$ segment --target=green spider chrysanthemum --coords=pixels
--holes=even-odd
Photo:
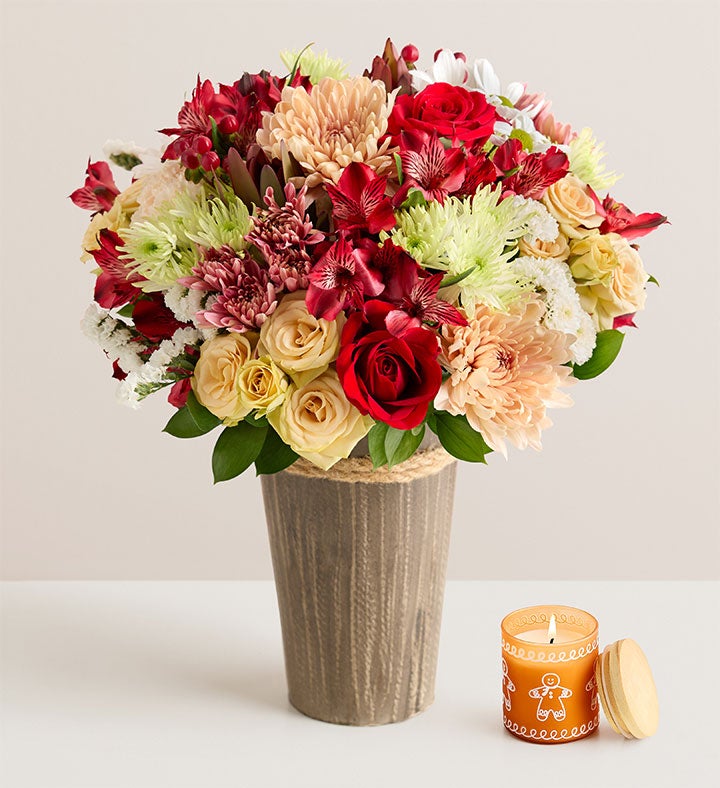
[[[484,303],[494,308],[503,310],[523,293],[523,286],[508,261],[516,254],[518,239],[526,233],[528,228],[528,211],[512,197],[500,200],[500,191],[487,186],[471,198],[447,198],[444,203],[432,202],[397,212],[397,226],[390,235],[394,243],[402,247],[424,267],[445,271],[452,277],[465,276],[457,282],[462,306],[472,313],[477,303]]]
[[[316,53],[309,47],[302,51],[291,51],[287,50],[280,53],[280,58],[288,70],[292,70],[299,58],[298,69],[301,74],[309,77],[312,84],[317,84],[323,77],[329,77],[338,80],[344,80],[348,75],[348,66],[340,59],[332,59],[327,50]]]
[[[603,143],[598,143],[591,129],[586,127],[569,143],[569,151],[568,155],[570,171],[596,191],[605,190],[621,179],[621,175],[613,171],[607,171],[605,165],[602,161],[606,154]]]
[[[231,192],[227,192],[222,198],[216,197],[208,200],[204,196],[199,199],[186,195],[181,195],[169,210],[171,214],[183,223],[186,237],[191,241],[203,247],[219,248],[223,246],[230,246],[237,251],[245,249],[247,245],[244,238],[252,226],[247,208],[241,199]]]

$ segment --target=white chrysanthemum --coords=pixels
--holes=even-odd
[[[526,224],[527,231],[523,237],[527,243],[533,244],[537,241],[550,242],[557,240],[559,232],[559,226],[556,220],[541,202],[518,195],[513,197],[519,218]]]
[[[177,161],[163,162],[160,167],[138,178],[135,182],[137,188],[136,199],[138,207],[132,217],[131,223],[148,220],[158,213],[163,205],[170,202],[183,195],[190,200],[198,199],[203,192],[201,187],[187,180],[184,175],[186,169]]]
[[[574,336],[575,340],[570,348],[574,363],[581,364],[589,359],[595,346],[596,333],[591,318],[583,308],[568,266],[564,263],[551,258],[543,259],[528,257],[518,257],[512,262],[519,279],[526,281],[525,288],[535,290],[544,300],[546,309],[542,322],[550,328]]]
[[[410,72],[413,88],[419,92],[429,85],[440,82],[456,86],[462,86],[467,87],[468,71],[466,63],[462,58],[456,57],[452,51],[443,48],[437,55],[432,66],[426,71],[415,68]]]
[[[128,261],[128,265],[149,281],[141,283],[144,291],[158,290],[175,283],[180,277],[189,275],[192,267],[178,252],[178,228],[163,221],[146,221],[133,223],[130,227],[121,230],[120,234],[125,244],[123,258]]]
[[[532,152],[543,153],[551,146],[551,141],[536,129],[532,119],[541,111],[544,102],[522,110],[514,106],[524,94],[524,84],[517,82],[511,82],[504,88],[492,65],[485,59],[478,59],[470,66],[450,50],[440,50],[431,68],[426,71],[415,69],[410,73],[415,90],[419,91],[436,82],[443,82],[470,90],[484,93],[488,102],[495,107],[502,120],[496,122],[490,142],[498,146],[506,141],[514,130],[522,131],[526,139],[532,143]]]
[[[598,143],[591,129],[586,127],[568,144],[568,155],[570,171],[596,191],[605,190],[618,181],[622,176],[614,171],[607,171],[605,165],[602,161],[606,154],[604,150],[604,143]]]
[[[397,226],[390,235],[394,243],[402,247],[425,267],[446,271],[452,277],[464,277],[457,282],[462,305],[471,312],[480,301],[497,309],[505,309],[522,291],[522,282],[518,281],[517,273],[509,262],[516,252],[518,239],[530,232],[543,231],[552,232],[542,213],[534,207],[534,201],[518,200],[513,196],[501,200],[500,190],[486,187],[471,198],[447,198],[443,204],[433,202],[397,212]]]

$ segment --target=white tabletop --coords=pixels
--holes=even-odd
[[[451,582],[447,590],[435,704],[426,713],[401,724],[371,728],[334,726],[306,718],[288,706],[286,695],[277,607],[271,582],[6,583],[2,590],[2,670],[3,726],[0,782],[4,788],[259,788],[269,787],[462,788],[466,786],[576,788],[653,788],[713,785],[718,768],[718,583],[603,583]],[[599,733],[579,742],[551,746],[523,743],[504,731],[500,716],[499,621],[511,609],[544,602],[572,604],[592,612],[600,621],[601,645],[631,635],[643,646],[652,665],[660,697],[661,721],[658,735],[646,741],[627,741],[614,734],[603,719]]]

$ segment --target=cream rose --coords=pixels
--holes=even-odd
[[[538,258],[539,259],[553,259],[563,262],[569,257],[570,251],[567,237],[561,232],[554,241],[544,241],[537,239],[531,244],[524,239],[520,239],[519,246],[519,251],[522,256]]]
[[[578,292],[583,306],[591,315],[597,328],[601,330],[613,328],[614,318],[624,315],[632,314],[645,308],[646,292],[645,287],[648,277],[639,254],[624,238],[615,234],[605,236],[609,242],[615,257],[615,265],[612,272],[612,279],[607,283],[601,282],[578,286]]]
[[[236,424],[252,410],[241,399],[238,387],[238,374],[241,369],[251,358],[253,351],[248,335],[235,333],[220,334],[202,344],[192,380],[192,388],[199,402],[229,426]]]
[[[586,234],[587,230],[599,227],[603,220],[597,213],[595,203],[589,194],[587,185],[570,173],[546,189],[542,201],[550,213],[558,222],[562,231],[570,238],[579,238]]]
[[[82,250],[81,261],[86,262],[93,258],[90,252],[99,249],[98,235],[103,228],[115,232],[129,226],[132,217],[138,206],[137,198],[140,191],[139,181],[136,181],[116,197],[110,210],[98,213],[93,216],[82,240]]]
[[[569,265],[573,278],[580,284],[601,284],[609,286],[613,278],[613,273],[618,264],[616,253],[609,235],[592,234],[582,239],[571,243]]]
[[[268,414],[268,420],[281,437],[296,452],[326,471],[340,459],[348,457],[355,445],[368,433],[374,422],[369,416],[364,416],[347,400],[335,370],[328,370],[299,389],[294,383],[290,385],[287,397],[281,406]]]
[[[237,386],[240,404],[250,411],[256,411],[258,416],[262,416],[270,412],[282,404],[287,394],[289,383],[288,379],[268,355],[256,359],[249,359],[239,370],[237,376]]]
[[[316,318],[310,314],[305,303],[305,291],[298,291],[285,296],[269,319],[264,322],[259,333],[263,353],[267,353],[280,368],[291,376],[298,386],[302,386],[323,373],[337,356],[341,331],[344,318],[340,316],[334,321]]]

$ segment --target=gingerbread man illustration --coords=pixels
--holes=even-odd
[[[510,693],[515,692],[516,688],[509,676],[507,661],[502,657],[502,671],[503,675],[502,680],[504,703],[506,710],[511,710],[511,705],[512,699]]]
[[[598,707],[599,699],[598,701],[597,687],[594,675],[587,683],[585,688],[586,692],[591,693],[591,710],[596,711]]]
[[[551,714],[555,721],[563,721],[566,716],[565,706],[562,700],[573,695],[571,690],[560,685],[560,678],[558,674],[548,673],[541,678],[542,686],[531,689],[528,696],[539,700],[537,711],[537,719],[544,722]]]

